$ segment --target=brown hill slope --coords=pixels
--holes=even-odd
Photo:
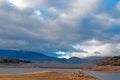
[[[98,66],[110,65],[113,66],[120,66],[120,56],[114,56],[114,57],[107,59],[97,63]]]

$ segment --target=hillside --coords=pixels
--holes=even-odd
[[[114,57],[106,59],[102,61],[97,63],[98,66],[108,65],[115,66],[120,66],[120,56],[114,56]]]
[[[116,56],[109,58],[102,61],[98,62],[96,66],[91,67],[87,68],[84,69],[86,70],[97,71],[110,72],[116,72],[120,73],[120,56]]]
[[[59,62],[62,61],[60,62],[64,61],[58,58],[48,56],[41,53],[29,51],[25,51],[11,50],[0,50],[0,58],[5,58],[16,59],[20,59],[27,60],[35,62],[43,62],[48,61],[52,62],[50,61],[55,61]]]

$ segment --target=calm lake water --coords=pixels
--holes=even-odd
[[[82,71],[79,69],[56,69],[42,68],[0,68],[0,74],[16,74],[25,73],[34,72],[48,70],[56,71],[61,72],[65,72],[63,71],[67,72],[66,71],[70,72],[75,71]],[[95,71],[83,71],[85,74],[93,76],[98,78],[102,80],[120,80],[120,73],[106,73]]]

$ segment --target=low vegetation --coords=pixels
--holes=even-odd
[[[120,66],[120,56],[115,56],[111,58],[109,58],[107,59],[97,63],[98,66],[110,65],[113,66]]]
[[[30,63],[32,62],[27,60],[15,59],[5,58],[1,58],[0,61],[1,64],[15,64],[26,63]]]

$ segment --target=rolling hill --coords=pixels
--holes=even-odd
[[[25,51],[11,50],[0,50],[0,58],[5,58],[16,59],[20,59],[32,61],[37,62],[56,62],[60,63],[75,64],[86,63],[90,62],[94,62],[105,59],[105,57],[100,57],[98,58],[94,56],[94,57],[81,58],[73,57],[68,59],[62,58],[58,58],[45,55],[41,53],[29,51]]]
[[[97,63],[97,65],[102,66],[107,65],[116,66],[120,66],[120,56],[115,56],[110,58],[109,58]]]

